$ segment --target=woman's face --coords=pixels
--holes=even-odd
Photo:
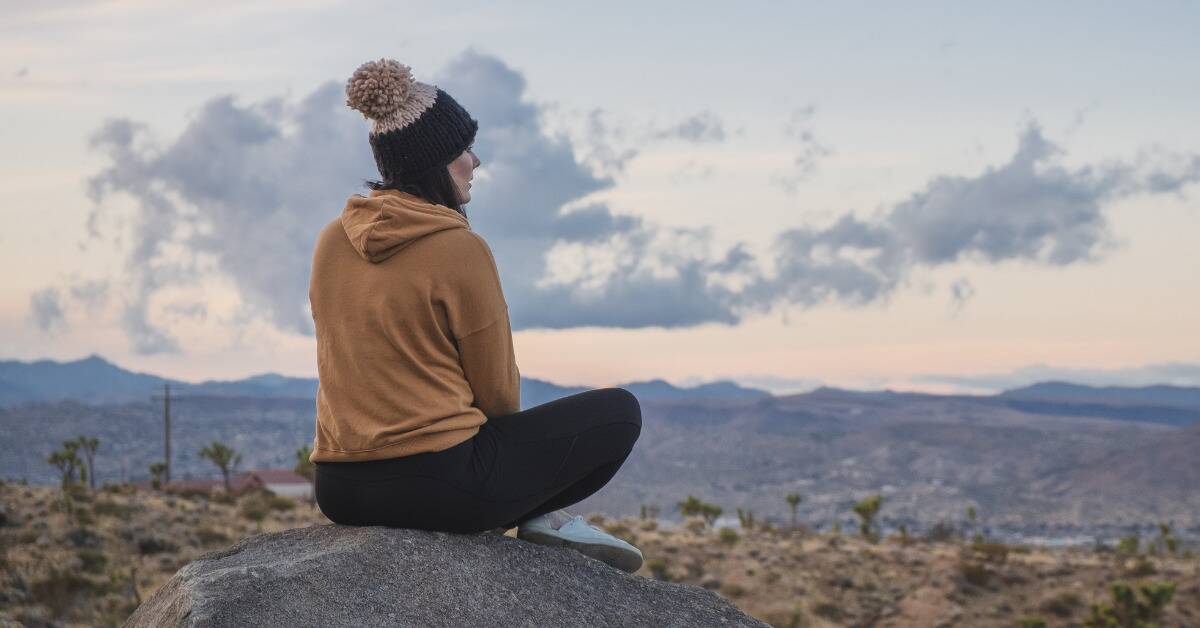
[[[470,146],[448,165],[448,170],[458,192],[460,205],[466,205],[470,200],[470,189],[473,176],[473,170],[479,166],[481,162],[474,154]]]

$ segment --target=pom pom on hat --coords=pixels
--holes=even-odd
[[[412,92],[414,82],[410,67],[394,60],[382,58],[378,61],[370,61],[363,64],[355,71],[346,84],[347,105],[361,112],[365,117],[375,119],[383,118],[403,107]]]

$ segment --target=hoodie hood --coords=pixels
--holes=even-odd
[[[396,190],[372,190],[367,197],[355,194],[349,198],[341,216],[341,223],[353,247],[361,257],[372,263],[382,262],[422,237],[447,229],[469,228],[469,223],[463,215],[448,207],[431,203],[414,195]]]

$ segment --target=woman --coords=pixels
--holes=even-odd
[[[520,411],[520,377],[514,354],[507,307],[490,247],[470,228],[463,206],[469,203],[473,172],[481,163],[471,150],[478,124],[455,100],[437,87],[413,81],[409,67],[387,58],[362,64],[347,83],[348,104],[373,122],[369,138],[382,181],[369,182],[369,196],[351,195],[340,217],[322,228],[315,247],[309,296],[316,328],[319,380],[313,454],[316,501],[329,520],[345,525],[378,525],[469,533],[518,529],[517,538],[544,544],[565,545],[631,573],[642,565],[641,551],[562,509],[596,492],[616,474],[641,432],[640,404],[632,394],[620,387],[591,390]]]

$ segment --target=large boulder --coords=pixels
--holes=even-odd
[[[495,534],[467,535],[383,527],[354,527],[329,524],[249,537],[228,548],[204,554],[180,570],[132,614],[125,626],[282,626],[606,626],[765,626],[717,595],[702,588],[631,575],[569,549],[543,546]]]

